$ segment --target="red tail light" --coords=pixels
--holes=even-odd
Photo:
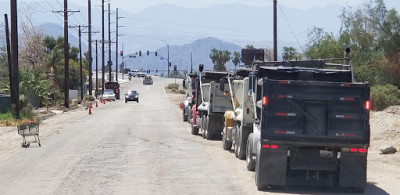
[[[269,97],[265,96],[262,98],[262,102],[263,106],[267,106],[268,104],[268,98]]]
[[[356,148],[352,148],[351,147],[350,152],[358,152],[358,149]]]
[[[372,101],[368,100],[364,103],[366,104],[364,105],[366,110],[369,111],[371,110],[371,102]]]
[[[277,149],[280,147],[278,145],[274,145],[264,144],[263,143],[262,148],[269,149]]]
[[[358,151],[361,153],[366,153],[367,151],[367,149],[365,148],[360,148]]]

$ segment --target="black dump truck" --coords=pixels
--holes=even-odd
[[[253,127],[253,132],[248,136],[246,151],[246,159],[247,169],[255,172],[255,181],[258,189],[263,190],[281,186],[322,186],[352,190],[360,193],[364,190],[366,183],[367,157],[370,137],[369,112],[371,108],[370,95],[370,89],[367,83],[353,83],[352,67],[348,65],[341,65],[329,63],[325,60],[310,60],[308,61],[296,61],[274,62],[270,64],[263,64],[259,69],[257,74],[256,101],[256,121]]]

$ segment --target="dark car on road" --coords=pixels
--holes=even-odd
[[[136,101],[138,104],[139,100],[139,93],[135,90],[129,90],[127,94],[125,94],[125,103],[127,103],[127,101]]]
[[[153,80],[152,80],[151,76],[146,76],[143,80],[143,85],[152,85],[153,84]]]

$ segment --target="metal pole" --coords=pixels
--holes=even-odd
[[[273,42],[274,46],[274,61],[277,61],[277,0],[274,0],[273,5],[274,3],[273,10],[273,21],[274,19],[273,23],[274,43]]]
[[[167,56],[168,64],[168,73],[167,77],[169,77],[170,71],[170,64],[169,51],[169,46],[167,43],[167,48],[168,52],[167,50],[168,54],[168,58]]]
[[[79,36],[79,47],[80,63],[80,79],[81,95],[81,100],[83,100],[83,85],[84,87],[83,78],[83,72],[82,68],[83,70],[82,63],[82,56],[81,41],[81,25],[78,26]]]
[[[116,75],[116,80],[118,83],[118,59],[119,57],[118,52],[119,54],[118,49],[118,35],[119,37],[118,32],[118,8],[116,8],[116,54],[115,59],[116,57],[115,61],[116,60],[115,62],[116,70],[115,69]]]
[[[17,12],[17,0],[11,0],[10,3],[11,26],[11,52],[12,74],[12,82],[13,88],[12,86],[13,91],[11,92],[12,104],[14,112],[14,116],[16,119],[20,119],[20,115],[19,96],[19,77],[18,72],[19,74],[18,53],[18,33]]]
[[[95,94],[97,98],[98,95],[99,86],[98,79],[98,40],[96,40],[96,89]]]
[[[102,41],[101,39],[102,45],[102,89],[105,89],[104,88],[105,78],[105,47],[104,32],[105,34],[104,29],[104,0],[102,0]],[[103,91],[105,90],[101,90],[103,95]]]
[[[93,86],[92,79],[92,48],[91,27],[91,0],[88,0],[88,34],[88,52],[89,60],[88,58],[89,78],[89,95],[92,95],[92,84]]]
[[[68,15],[67,0],[64,0],[64,64],[65,62],[64,71],[64,83],[65,97],[65,101],[64,103],[66,108],[69,108],[69,54],[68,35]]]
[[[109,48],[108,46],[109,52],[108,57],[109,61],[108,59],[109,73],[109,79],[107,80],[112,81],[111,75],[112,73],[112,69],[111,52],[111,26],[110,13],[111,15],[110,10],[110,3],[108,3],[108,28],[109,40],[108,44],[109,42]]]
[[[6,45],[8,61],[9,69],[9,82],[10,86],[11,102],[13,105],[14,107],[14,95],[13,72],[12,54],[11,53],[10,38],[9,27],[8,18],[7,14],[4,14],[5,20],[5,25],[6,41]],[[13,110],[13,116],[16,117],[15,110]]]
[[[122,75],[122,79],[124,79],[125,64],[124,57],[123,55],[122,57],[121,69]],[[124,43],[122,43],[122,51],[124,51]]]
[[[192,55],[192,51],[191,54],[191,66],[190,73],[193,73],[193,64]]]

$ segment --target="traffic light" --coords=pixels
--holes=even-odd
[[[169,62],[169,67],[171,67],[171,62]]]
[[[147,49],[147,57],[149,55],[149,51]]]
[[[204,65],[203,64],[199,64],[199,71],[202,72],[204,68]]]
[[[120,54],[120,56],[123,56],[123,51],[121,49]]]
[[[139,51],[139,56],[141,56],[141,51]]]
[[[177,71],[177,65],[174,65],[174,71]]]
[[[155,56],[157,56],[157,51],[155,51]]]

